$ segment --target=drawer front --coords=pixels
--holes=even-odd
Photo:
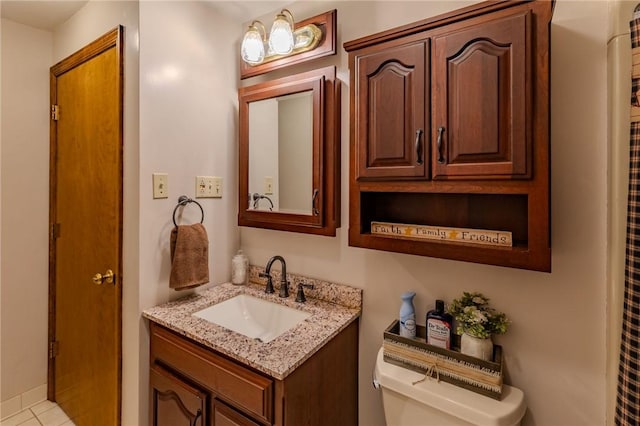
[[[220,398],[256,417],[271,424],[273,415],[273,381],[269,378],[253,372],[236,363],[217,355],[212,351],[205,349],[170,331],[151,322],[151,365],[157,362],[167,365],[198,382],[214,393]]]
[[[212,413],[213,426],[260,426],[260,425],[236,411],[227,405],[216,399],[214,399]]]

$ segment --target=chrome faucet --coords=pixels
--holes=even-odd
[[[272,283],[272,278],[270,274],[271,268],[274,261],[278,260],[282,263],[281,278],[279,293],[279,297],[285,298],[289,297],[288,284],[286,273],[286,264],[284,259],[282,256],[276,255],[269,259],[265,267],[265,272],[258,275],[267,278],[267,285],[265,291],[267,293],[273,293],[274,291]]]

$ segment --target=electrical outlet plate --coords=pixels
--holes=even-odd
[[[168,198],[168,174],[164,173],[153,173],[152,177],[153,187],[153,198],[155,199],[164,198]]]
[[[196,198],[222,198],[222,177],[206,176],[196,176]]]

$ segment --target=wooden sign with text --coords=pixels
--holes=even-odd
[[[512,247],[512,233],[506,231],[486,230],[418,225],[400,224],[399,223],[375,222],[371,222],[371,234],[393,237],[421,240],[433,240],[464,243],[506,247]]]

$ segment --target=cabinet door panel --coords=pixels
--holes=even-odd
[[[426,82],[428,41],[422,41],[408,45],[377,51],[357,58],[357,75],[359,91],[356,108],[358,117],[356,156],[358,178],[406,178],[410,177],[423,178],[427,176],[428,168],[428,149],[425,143],[428,121],[425,112],[427,108],[429,87]]]
[[[530,67],[530,51],[531,13],[527,12],[447,33],[434,38],[434,82],[437,104],[433,107],[434,125],[432,134],[434,154],[432,160],[435,179],[456,177],[465,178],[529,178],[531,173],[531,134],[527,118],[531,111]]]
[[[217,399],[214,399],[213,404],[212,426],[260,426],[259,424],[253,421]]]
[[[175,376],[161,367],[154,365],[150,370],[151,396],[152,402],[151,425],[156,426],[205,426],[206,394]]]

